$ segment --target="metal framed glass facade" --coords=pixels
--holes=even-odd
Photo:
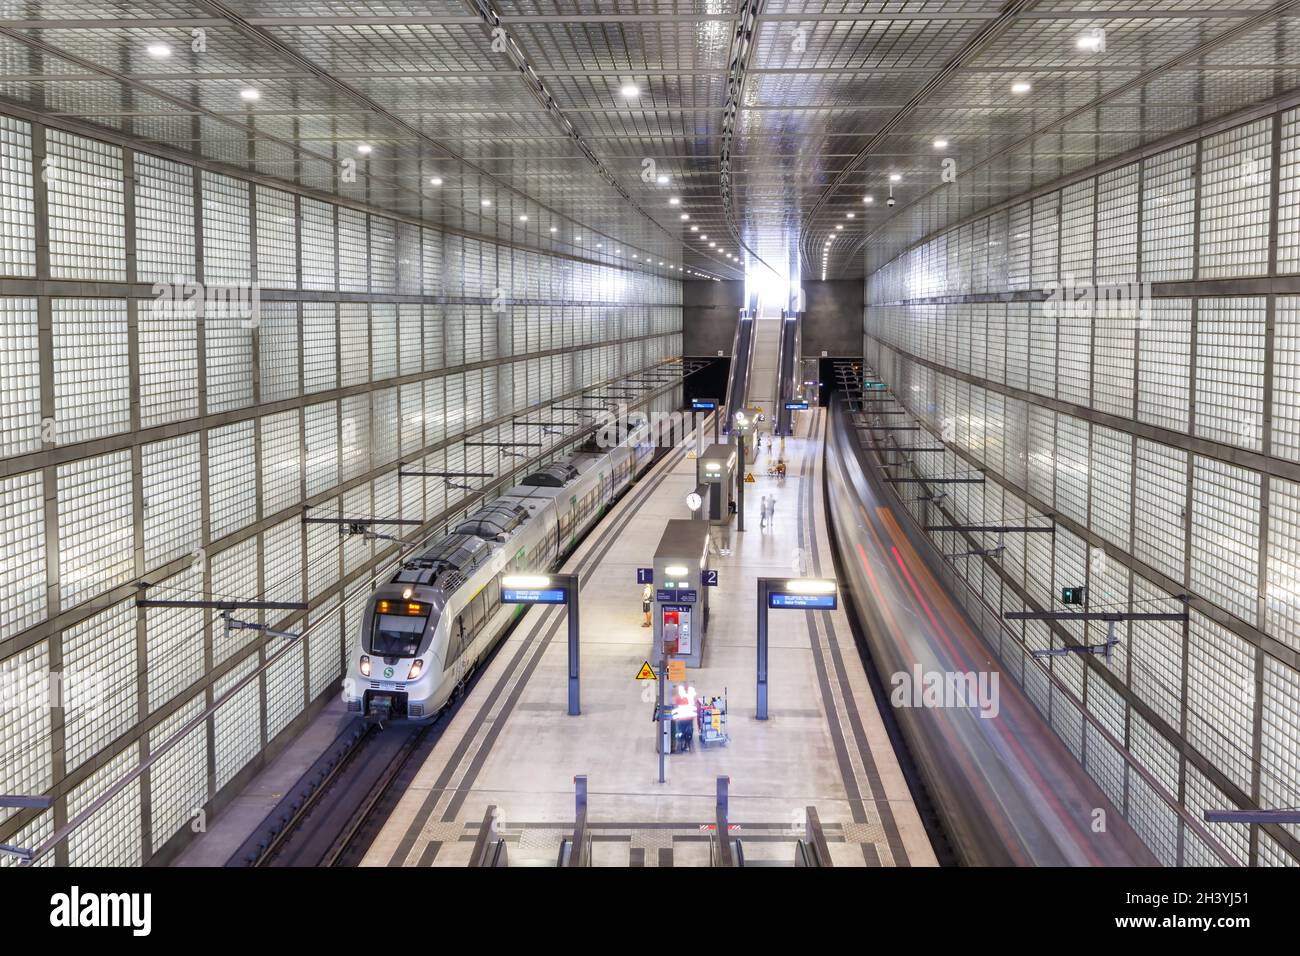
[[[988,478],[943,503],[959,524],[1051,523],[1055,534],[1009,535],[1005,554],[950,561],[951,578],[1010,669],[1036,682],[1026,649],[1105,641],[1105,623],[1005,622],[1003,613],[1059,609],[1060,587],[1086,585],[1089,610],[1177,610],[1187,594],[1188,623],[1134,622],[1118,625],[1115,655],[1054,657],[1046,664],[1072,691],[1034,696],[1065,740],[1165,863],[1213,863],[1200,839],[1105,747],[1093,751],[1059,728],[1063,714],[1088,710],[1196,816],[1208,808],[1300,806],[1300,759],[1293,724],[1300,697],[1300,552],[1296,505],[1300,479],[1300,418],[1297,414],[1296,219],[1291,205],[1300,177],[1296,109],[1213,128],[1007,203],[918,243],[866,279],[866,360],[947,449],[914,457],[919,473],[937,476],[980,468]],[[1212,825],[1208,828],[1242,864],[1300,865],[1300,827]],[[942,532],[941,552],[969,551],[971,543]]]
[[[307,612],[249,614],[250,618],[306,637],[79,828],[45,862],[137,864],[155,854],[220,793],[252,772],[260,754],[303,720],[341,674],[343,655],[371,575],[396,554],[396,545],[342,538],[334,526],[302,524],[301,515],[417,518],[434,535],[478,503],[480,494],[571,448],[574,436],[516,424],[513,418],[671,361],[681,353],[681,289],[677,280],[446,233],[366,207],[334,203],[19,119],[0,116],[0,372],[0,545],[0,793],[52,793],[56,804],[47,812],[0,810],[0,841],[34,846],[280,648],[242,631],[228,641],[214,612],[187,608],[137,609],[138,581],[156,598],[236,597],[308,603]],[[399,461],[420,469],[466,468],[498,476],[459,482],[397,476]],[[466,440],[541,443],[521,459],[494,448],[465,448]],[[680,400],[680,384],[653,392],[652,408],[667,411]]]

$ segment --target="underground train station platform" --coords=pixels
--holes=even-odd
[[[702,666],[686,671],[700,698],[727,695],[727,741],[667,755],[665,783],[659,784],[652,683],[637,681],[638,672],[650,656],[650,629],[644,628],[637,568],[650,564],[666,521],[690,516],[685,498],[695,489],[694,439],[667,454],[618,504],[563,567],[581,576],[581,716],[566,715],[567,653],[561,609],[532,608],[505,642],[443,734],[364,858],[367,866],[466,866],[488,806],[498,807],[495,835],[506,841],[509,865],[555,865],[562,841],[573,833],[576,775],[586,775],[592,865],[709,866],[718,776],[728,777],[730,834],[743,845],[745,865],[793,865],[797,842],[805,837],[806,807],[815,807],[834,866],[933,866],[936,861],[881,721],[844,612],[771,611],[769,718],[756,720],[755,584],[759,577],[829,572],[831,564],[821,493],[821,412],[807,412],[798,437],[786,439],[787,477],[768,477],[770,447],[759,454],[745,488],[746,532],[735,532],[735,522],[713,532],[719,584],[713,589]],[[777,498],[771,525],[761,528],[760,503],[764,494]]]

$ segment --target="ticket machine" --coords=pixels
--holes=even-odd
[[[703,522],[681,519],[668,520],[654,557],[654,598],[653,617],[655,646],[650,660],[680,659],[692,668],[700,665],[704,636],[708,621],[708,588],[704,584],[704,575],[708,570],[709,526]]]

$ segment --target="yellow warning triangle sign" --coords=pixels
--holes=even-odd
[[[746,474],[745,479],[744,479],[746,483],[754,483],[755,479],[752,472]]]
[[[697,458],[696,451],[692,450],[687,452],[686,458],[689,460]]]
[[[644,661],[636,677],[637,680],[656,680],[657,676],[648,661]]]

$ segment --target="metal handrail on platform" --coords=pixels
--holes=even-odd
[[[508,867],[508,854],[505,840],[499,837],[495,838],[498,809],[494,804],[487,807],[474,842],[468,864],[469,867]]]
[[[815,807],[809,806],[805,808],[805,836],[796,843],[795,867],[833,867],[829,849],[820,820]]]
[[[579,775],[574,777],[575,789],[575,823],[572,835],[562,841],[557,865],[563,867],[587,867],[592,865],[591,856],[591,836],[588,831],[587,820],[588,811],[587,802],[587,779],[585,775]]]
[[[730,838],[729,821],[729,777],[719,776],[716,781],[715,830],[710,843],[710,866],[729,868],[743,866],[743,851],[739,840],[734,841]]]

